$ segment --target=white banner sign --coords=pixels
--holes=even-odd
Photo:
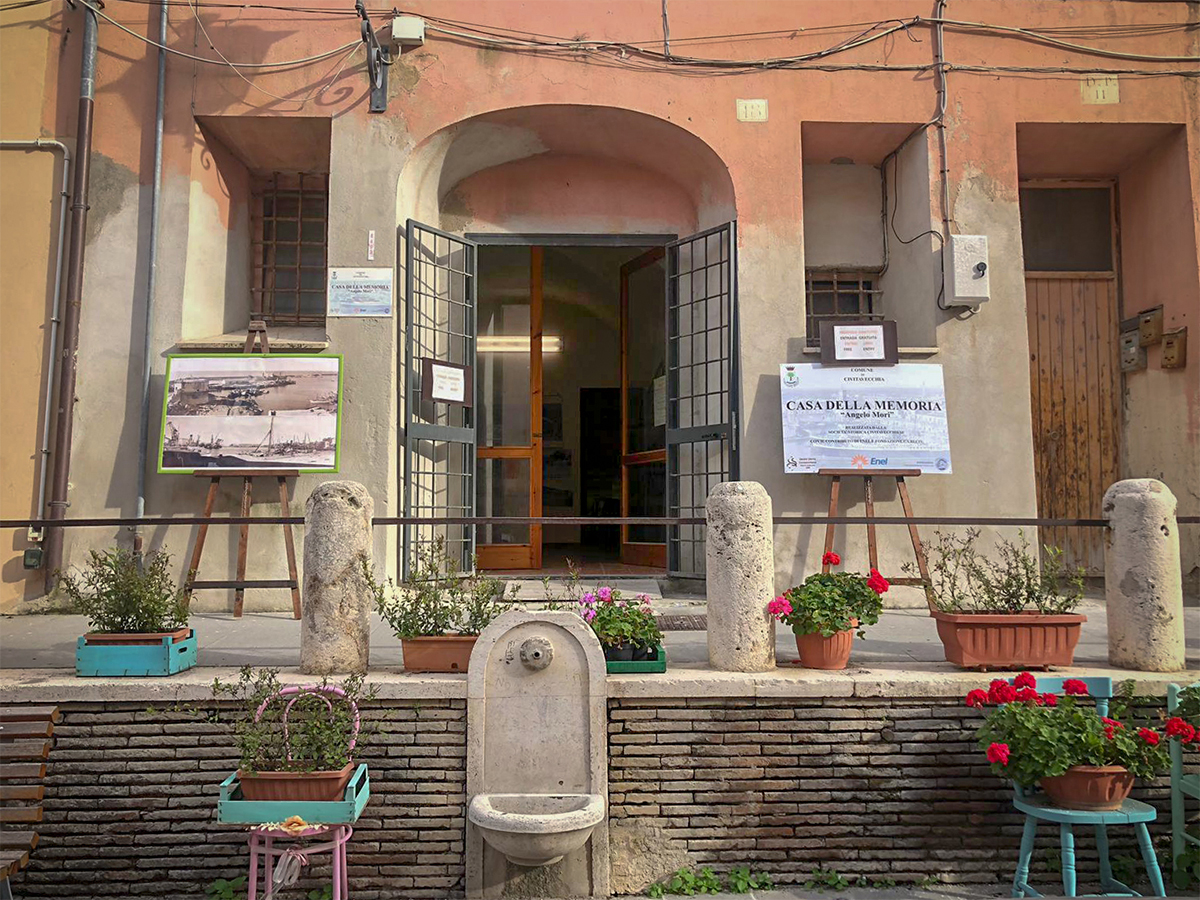
[[[919,469],[922,473],[945,474],[952,472],[942,368],[940,364],[901,364],[889,367],[824,367],[818,364],[785,364],[780,366],[785,473],[815,473],[822,469]]]
[[[393,269],[389,267],[355,268],[332,268],[328,269],[327,316],[361,316],[390,317],[393,310]]]

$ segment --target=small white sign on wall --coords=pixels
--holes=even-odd
[[[1081,78],[1081,100],[1084,105],[1101,105],[1116,104],[1120,103],[1118,75],[1086,75]]]
[[[390,317],[393,312],[393,269],[389,267],[356,268],[344,267],[332,268],[328,269],[327,296],[327,315],[331,317]]]

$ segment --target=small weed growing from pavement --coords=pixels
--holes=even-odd
[[[804,886],[810,889],[828,889],[841,890],[850,886],[850,880],[833,869],[815,868]]]
[[[860,888],[883,889],[895,888],[898,884],[894,879],[887,877],[876,879],[869,879],[864,875],[860,875],[855,882],[855,886]]]
[[[686,867],[679,869],[665,881],[652,884],[646,889],[646,896],[653,898],[661,898],[667,895],[677,895],[690,896],[720,893],[726,886],[730,892],[741,894],[754,890],[764,890],[773,888],[771,877],[765,873],[754,873],[746,866],[736,867],[729,872],[727,885],[723,883],[721,878],[710,868],[705,867],[696,872]]]
[[[247,877],[243,875],[230,880],[222,878],[216,879],[204,887],[205,896],[211,900],[243,900],[246,896],[246,887]]]
[[[941,883],[939,877],[935,875],[930,875],[922,878],[915,882],[914,885],[917,888],[926,888],[938,885]]]
[[[765,873],[753,873],[747,865],[731,869],[728,874],[727,881],[729,891],[736,894],[748,893],[753,890],[768,890],[773,888],[771,877]]]

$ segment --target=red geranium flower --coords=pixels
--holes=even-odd
[[[1185,720],[1179,717],[1172,717],[1166,722],[1165,729],[1166,734],[1171,737],[1178,737],[1182,743],[1189,743],[1197,737],[1197,730],[1189,723]]]
[[[1036,678],[1030,672],[1021,672],[1013,681],[1014,686],[1019,689],[1023,688],[1036,689]]]
[[[1052,707],[1057,706],[1057,697],[1055,694],[1047,692],[1047,693],[1042,694],[1042,701],[1044,705]]]
[[[1063,684],[1063,690],[1065,694],[1072,695],[1088,695],[1088,689],[1086,683],[1078,679],[1067,679]]]
[[[1012,702],[1017,699],[1017,691],[1013,686],[1003,679],[996,679],[991,683],[988,693],[988,701],[994,704],[1003,704]]]
[[[988,700],[988,693],[981,689],[976,689],[969,692],[965,699],[965,705],[978,708],[983,706]]]
[[[1004,743],[992,743],[987,750],[987,757],[990,763],[997,763],[1003,766],[1009,761],[1010,749],[1008,745]]]
[[[834,566],[840,565],[841,559],[839,555],[833,551],[829,551],[824,554],[822,558],[822,564]]]
[[[890,586],[888,581],[879,573],[877,569],[872,568],[867,583],[868,587],[877,594],[880,595],[887,592]]]
[[[1138,732],[1138,736],[1149,745],[1154,746],[1160,743],[1160,735],[1152,729],[1146,728],[1141,728]]]
[[[1024,687],[1016,691],[1016,699],[1020,702],[1032,702],[1038,705],[1042,705],[1042,700],[1041,696],[1035,689],[1028,687]]]

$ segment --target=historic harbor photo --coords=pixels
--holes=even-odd
[[[212,468],[236,469],[276,467],[309,471],[336,471],[341,359],[334,356],[304,357],[263,355],[250,357],[208,356],[177,356],[169,359],[159,471],[184,472]]]

